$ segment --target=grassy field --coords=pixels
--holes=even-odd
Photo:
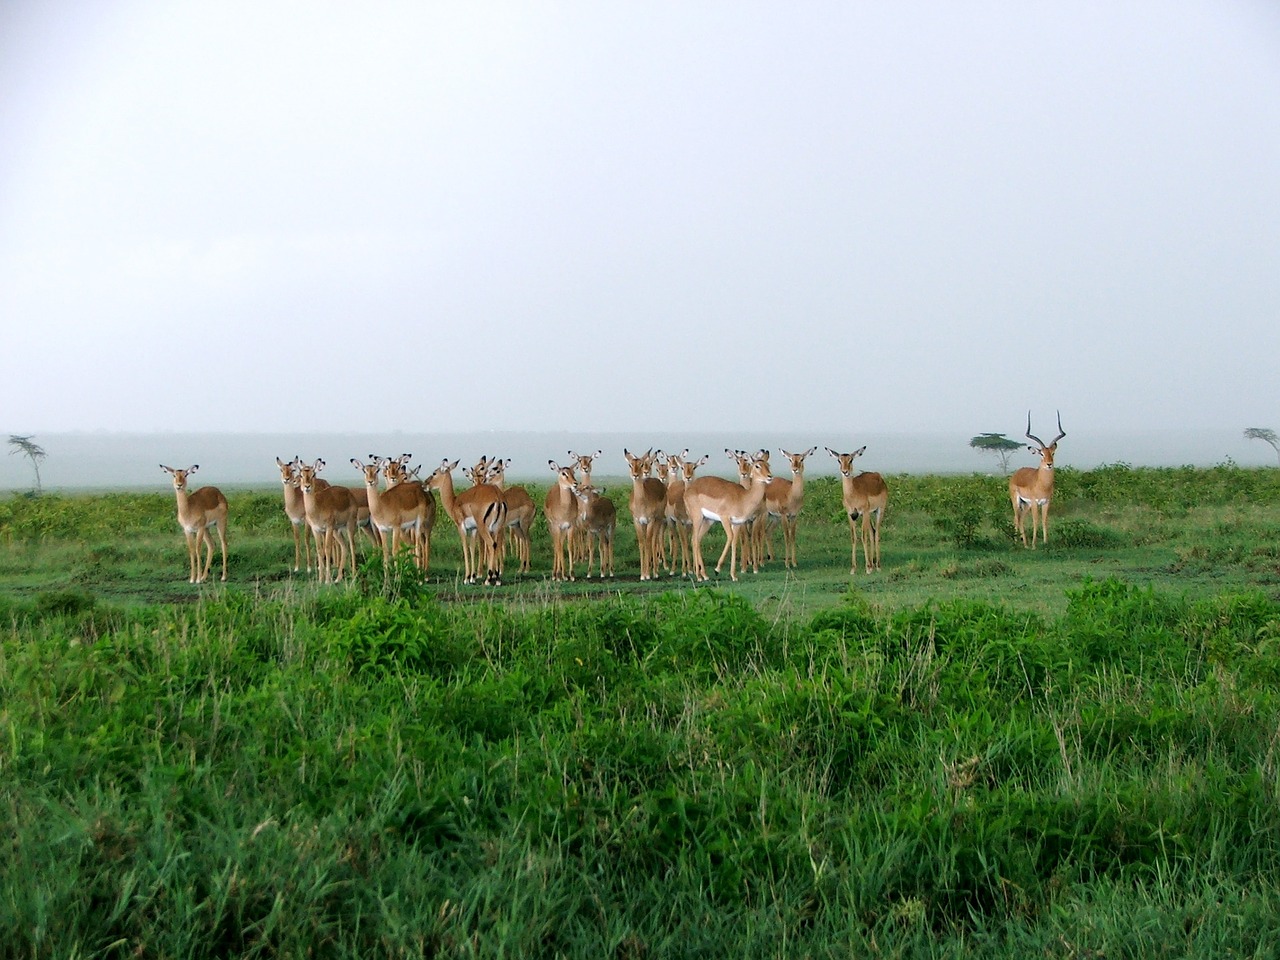
[[[535,540],[534,573],[494,589],[460,584],[457,535],[438,525],[428,581],[401,563],[389,578],[369,559],[353,585],[323,586],[290,571],[293,549],[276,492],[231,491],[231,582],[190,586],[170,494],[0,499],[0,793],[8,840],[0,864],[0,942],[11,957],[417,956],[608,957],[970,957],[1271,956],[1280,925],[1280,470],[1144,469],[1118,465],[1087,472],[1061,470],[1047,549],[1015,547],[1002,481],[984,477],[891,477],[881,572],[849,576],[849,537],[835,480],[810,481],[795,573],[773,564],[734,583],[640,582],[623,483],[609,485],[619,504],[618,578],[552,584],[546,533]]]

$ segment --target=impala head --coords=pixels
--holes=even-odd
[[[563,488],[567,487],[570,488],[574,487],[577,481],[574,472],[574,465],[568,465],[562,466],[549,459],[548,463],[552,472],[557,474],[557,484]],[[584,477],[584,482],[587,482]]]
[[[313,493],[316,487],[316,473],[324,467],[324,461],[319,459],[313,464],[300,463],[298,467],[298,484],[303,493]]]
[[[1029,446],[1028,450],[1042,458],[1040,467],[1047,468],[1052,468],[1058,442],[1066,436],[1061,424],[1060,411],[1057,415],[1058,434],[1048,445],[1031,433],[1031,415],[1029,410],[1026,435],[1028,439],[1033,440],[1036,446]]]
[[[633,479],[642,479],[650,476],[652,449],[643,454],[634,455],[624,448],[624,455],[628,463],[630,474]]]
[[[444,481],[447,476],[451,479],[452,471],[458,466],[458,459],[450,462],[446,457],[441,463],[432,473],[427,481],[427,485],[433,489],[438,488]]]
[[[794,475],[798,476],[803,473],[804,466],[804,462],[808,456],[812,455],[816,451],[816,447],[811,447],[807,451],[800,453],[791,453],[780,447],[780,452],[789,459],[791,469]]]
[[[583,474],[584,478],[589,479],[591,475],[594,460],[602,455],[602,450],[598,450],[593,454],[582,455],[568,450],[568,456],[572,458],[574,462],[573,466]]]
[[[752,457],[748,459],[748,476],[752,482],[761,482],[765,484],[771,483],[773,478],[767,458],[757,457]]]
[[[366,486],[371,487],[376,487],[378,480],[378,476],[382,466],[382,459],[370,454],[368,463],[363,463],[357,459],[351,458],[351,462],[363,475]]]
[[[504,459],[495,459],[490,462],[487,477],[487,482],[497,484],[501,484],[505,483],[505,473],[510,463],[510,458]]]
[[[710,455],[706,455],[695,461],[688,460],[688,449],[681,455],[680,462],[682,475],[686,483],[694,478],[694,474],[698,467],[706,463]]]
[[[854,476],[854,460],[865,452],[866,445],[850,453],[841,454],[828,447],[826,448],[829,454],[838,461],[838,465],[839,471],[843,477],[850,478]]]
[[[160,468],[171,474],[174,488],[180,491],[186,488],[188,477],[199,469],[198,464],[189,467],[185,469],[176,469],[160,464]]]
[[[297,460],[286,462],[277,457],[276,462],[280,471],[282,483],[287,486],[294,486],[296,478],[296,466]]]
[[[406,473],[406,466],[413,455],[406,453],[392,459],[381,461],[383,475],[389,486],[403,481]]]

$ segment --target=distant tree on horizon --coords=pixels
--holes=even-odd
[[[1261,440],[1269,444],[1275,451],[1277,455],[1278,464],[1280,464],[1280,437],[1275,430],[1268,428],[1250,427],[1245,429],[1243,435],[1245,439],[1256,439]]]
[[[47,455],[46,451],[33,441],[33,436],[26,436],[10,435],[8,443],[13,449],[9,450],[10,455],[21,453],[31,461],[35,475],[35,493],[39,495],[42,491],[39,464]]]
[[[994,454],[999,458],[1003,472],[1008,475],[1009,469],[1009,459],[1013,451],[1021,448],[1023,444],[1019,441],[1009,438],[1002,433],[982,433],[970,439],[969,446],[982,452]]]

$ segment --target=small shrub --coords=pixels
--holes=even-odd
[[[1098,526],[1086,520],[1077,518],[1067,518],[1052,524],[1052,537],[1049,541],[1050,545],[1061,548],[1108,549],[1124,545],[1124,538],[1111,529]]]
[[[997,496],[998,491],[986,477],[974,477],[955,481],[936,488],[929,499],[926,508],[935,526],[959,549],[988,549],[994,546],[994,541],[982,531],[988,520],[996,523],[997,514],[1003,518],[1002,497]]]

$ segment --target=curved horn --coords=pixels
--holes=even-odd
[[[1026,437],[1032,440],[1042,449],[1046,448],[1046,444],[1042,440],[1031,433],[1031,415],[1029,410],[1028,415]]]
[[[1065,432],[1062,428],[1061,421],[1060,410],[1057,415],[1058,430],[1059,432],[1051,444],[1052,445],[1056,444],[1061,439],[1065,437]]]

